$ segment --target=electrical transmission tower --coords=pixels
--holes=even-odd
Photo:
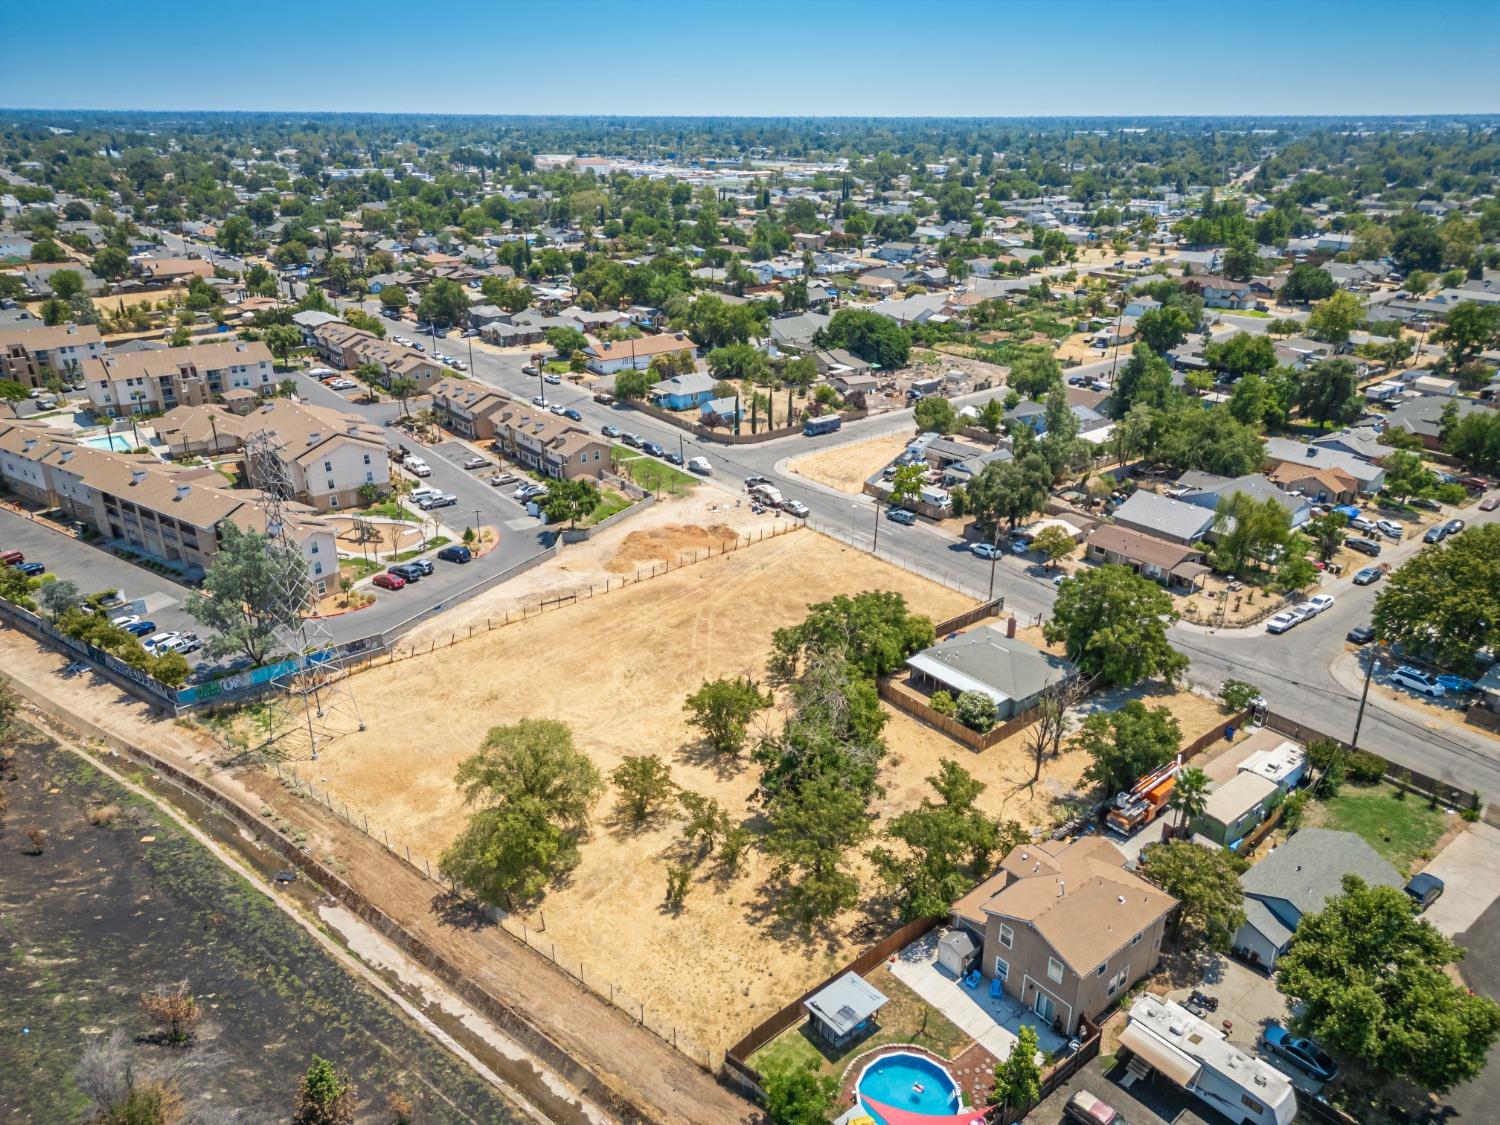
[[[267,722],[269,740],[281,757],[316,760],[320,750],[336,737],[365,728],[347,672],[335,659],[318,659],[335,645],[327,619],[322,616],[302,549],[290,533],[288,508],[293,494],[281,453],[282,441],[274,432],[262,430],[247,435],[243,444],[248,481],[263,493],[259,505],[265,517],[267,545],[273,558],[273,606],[266,607],[275,625],[278,651],[295,658],[295,665],[272,680],[271,714]]]

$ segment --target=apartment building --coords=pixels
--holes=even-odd
[[[189,580],[200,578],[219,548],[222,526],[230,521],[243,530],[266,531],[266,522],[258,491],[227,489],[220,474],[211,468],[167,465],[151,457],[96,450],[38,424],[0,422],[0,477],[11,491],[34,503],[58,507],[95,528],[102,536],[176,568]],[[338,573],[336,530],[311,508],[294,502],[287,506],[289,535],[303,553],[315,593],[321,598],[335,589]]]
[[[246,458],[247,480],[252,486],[269,490],[276,479],[287,481],[288,496],[320,512],[361,506],[360,492],[370,484],[382,495],[390,491],[390,463],[383,429],[358,417],[327,408],[275,398],[240,420],[246,439],[264,431],[275,436],[274,467],[258,458]]]
[[[496,437],[495,414],[511,404],[510,398],[499,391],[472,380],[453,378],[445,378],[429,386],[428,392],[432,397],[432,407],[447,428],[464,437],[477,441],[490,441]]]
[[[71,378],[81,374],[84,362],[105,355],[105,347],[96,325],[68,325],[46,326],[37,320],[0,327],[0,378],[15,381],[29,388],[41,388],[49,376]]]
[[[507,456],[527,467],[559,479],[572,479],[582,476],[598,477],[610,467],[608,443],[600,440],[573,422],[531,405],[512,404],[491,415],[495,429],[495,442]]]
[[[382,382],[387,386],[393,378],[404,377],[412,379],[416,384],[418,394],[425,394],[433,384],[444,377],[445,368],[421,352],[381,339],[369,332],[340,322],[316,326],[310,333],[321,358],[336,367],[351,370],[368,363],[380,369]]]
[[[180,405],[196,406],[211,402],[232,390],[243,389],[263,397],[274,392],[276,381],[271,352],[263,342],[229,341],[222,343],[203,343],[177,348],[121,354],[109,353],[82,364],[87,389],[94,411],[112,416],[163,412]]]
[[[1074,1034],[1082,1020],[1093,1020],[1152,970],[1158,959],[1167,917],[1177,901],[1125,868],[1125,854],[1101,837],[1085,837],[1069,842],[1046,842],[1016,846],[1001,862],[999,871],[953,905],[954,922],[980,940],[982,974],[1000,981],[1004,991],[1062,1034]]]

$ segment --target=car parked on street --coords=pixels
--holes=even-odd
[[[1267,632],[1274,635],[1278,635],[1287,631],[1299,624],[1302,618],[1292,612],[1286,611],[1275,615],[1268,620],[1266,626]]]
[[[1329,1055],[1313,1040],[1303,1037],[1295,1037],[1284,1027],[1272,1021],[1265,1029],[1262,1035],[1262,1045],[1268,1052],[1281,1058],[1320,1082],[1329,1082],[1338,1076],[1338,1068]]]
[[[544,395],[539,394],[531,397],[531,403],[536,406],[544,408],[548,406],[548,401]]]
[[[46,565],[36,561],[28,561],[15,565],[14,569],[20,573],[28,577],[35,577],[46,572]]]
[[[970,551],[977,557],[983,559],[994,559],[1003,553],[994,543],[979,541],[970,544]]]
[[[182,635],[170,645],[171,650],[181,654],[186,655],[202,649],[203,643],[196,633],[189,632]]]
[[[887,514],[887,518],[893,522],[907,526],[912,526],[916,524],[917,520],[916,514],[904,508],[893,508],[888,510]]]
[[[549,373],[543,377],[544,382],[550,385],[559,385],[562,381],[561,377],[556,373]]]
[[[580,412],[576,408],[567,407],[562,412],[563,416],[575,421],[581,422],[583,418]]]
[[[473,556],[470,548],[461,544],[451,544],[439,550],[436,557],[445,561],[462,564],[471,561]]]
[[[665,458],[670,464],[681,467],[684,463],[684,459],[681,453],[676,451],[672,451],[665,454]]]
[[[1370,585],[1382,578],[1389,568],[1385,563],[1363,568],[1356,573],[1353,578],[1354,585],[1361,586]]]
[[[142,643],[147,650],[152,652],[165,651],[167,646],[176,641],[182,635],[180,631],[163,631],[146,638]]]
[[[649,455],[660,458],[665,456],[665,449],[658,443],[654,441],[643,441],[640,448]]]
[[[1493,511],[1500,506],[1500,494],[1485,497],[1478,505],[1478,510],[1485,512]]]
[[[1374,642],[1376,635],[1375,630],[1369,624],[1353,627],[1346,635],[1346,640],[1358,646],[1362,646]]]
[[[387,590],[396,591],[403,589],[406,584],[405,580],[399,576],[388,572],[381,572],[372,578],[372,584],[376,586]]]
[[[793,499],[788,499],[782,505],[782,510],[788,514],[798,518],[805,518],[809,513],[809,509],[803,502]]]
[[[1434,698],[1441,698],[1446,695],[1446,689],[1438,682],[1437,677],[1407,664],[1397,668],[1390,676],[1391,683],[1414,693]]]
[[[601,427],[601,435],[612,439],[620,437],[621,431],[618,427],[611,424],[606,424]]]
[[[443,507],[456,505],[457,501],[456,495],[451,493],[441,493],[437,495],[425,497],[418,505],[424,512]]]
[[[759,485],[768,484],[772,483],[770,479],[764,476],[752,474],[744,478],[744,484],[747,490]]]
[[[1444,525],[1445,533],[1450,536],[1458,534],[1464,530],[1466,526],[1465,520],[1458,518],[1454,518],[1447,521]]]
[[[1311,611],[1312,615],[1320,614],[1334,605],[1335,598],[1331,595],[1319,594],[1309,598],[1305,604]]]
[[[1448,534],[1447,529],[1445,524],[1435,524],[1426,531],[1423,536],[1423,542],[1429,544],[1440,542]]]

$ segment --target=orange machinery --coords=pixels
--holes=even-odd
[[[1106,818],[1107,825],[1125,835],[1153,821],[1166,807],[1181,768],[1181,760],[1176,760],[1141,777],[1130,790],[1118,793]]]

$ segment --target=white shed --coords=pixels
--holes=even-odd
[[[939,966],[957,977],[962,977],[966,972],[977,951],[977,946],[968,931],[957,927],[939,938],[937,960]]]

